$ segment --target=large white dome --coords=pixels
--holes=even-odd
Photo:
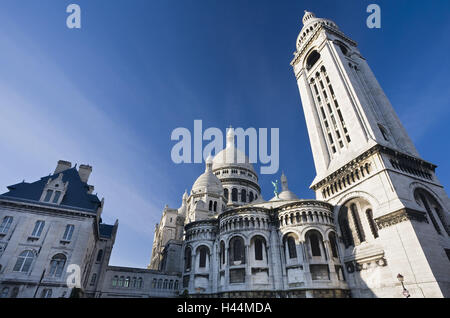
[[[249,158],[245,154],[245,153],[239,150],[235,146],[234,138],[235,136],[233,128],[229,128],[227,135],[227,139],[226,148],[221,151],[214,157],[213,162],[213,170],[228,167],[234,167],[247,169],[255,173],[253,166],[250,162]]]

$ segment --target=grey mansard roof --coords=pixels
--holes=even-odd
[[[97,196],[98,195],[88,194],[89,185],[81,180],[78,172],[75,167],[59,172],[63,174],[62,179],[64,183],[69,182],[67,190],[60,204],[59,205],[48,203],[40,202],[41,195],[49,179],[54,179],[58,177],[59,173],[58,173],[44,177],[37,181],[31,183],[23,182],[13,185],[7,187],[9,191],[0,195],[0,199],[3,199],[22,202],[37,203],[41,205],[65,208],[81,210],[96,213],[98,208],[101,204],[101,202]]]

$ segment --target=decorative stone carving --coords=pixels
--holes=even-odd
[[[424,222],[429,223],[425,213],[420,211],[405,208],[400,210],[399,210],[383,216],[376,218],[375,221],[379,229],[385,228],[405,221],[412,220],[419,222]]]

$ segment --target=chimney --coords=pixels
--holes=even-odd
[[[57,166],[54,172],[54,174],[56,174],[71,168],[71,162],[66,161],[62,160],[59,160],[57,164]]]
[[[92,167],[91,166],[82,164],[82,165],[79,166],[79,174],[81,181],[87,183],[90,175],[92,171]]]

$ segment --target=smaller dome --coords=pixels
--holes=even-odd
[[[281,179],[281,182],[282,190],[278,195],[278,196],[279,197],[275,196],[269,201],[289,200],[297,200],[299,199],[296,194],[289,190],[288,187],[287,177],[283,174],[285,173],[283,172],[280,179]]]
[[[209,156],[206,161],[206,168],[204,173],[197,178],[192,187],[192,193],[202,192],[203,193],[207,192],[212,193],[223,194],[223,189],[221,181],[217,177],[212,171],[212,158]]]

